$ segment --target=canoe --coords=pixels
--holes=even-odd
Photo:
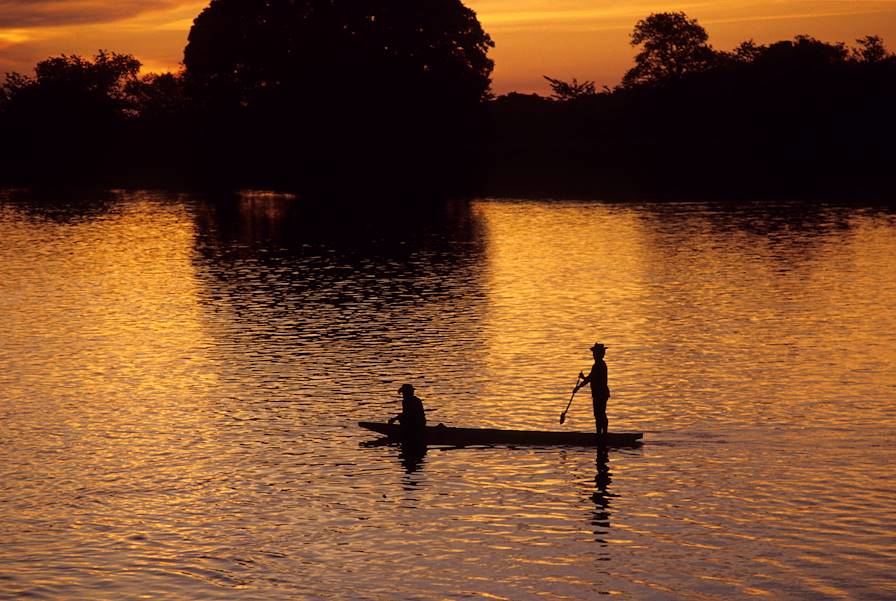
[[[605,446],[614,447],[637,446],[644,433],[624,432],[608,433],[599,439],[595,432],[577,432],[514,430],[447,427],[441,424],[436,426],[427,426],[421,438],[424,443],[462,446],[467,445],[520,445],[543,446],[584,446],[588,447]],[[401,425],[374,422],[360,421],[359,426],[397,440],[402,439]]]

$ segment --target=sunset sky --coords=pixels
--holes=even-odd
[[[546,88],[541,75],[594,80],[600,85],[615,85],[630,65],[634,52],[627,40],[635,21],[653,12],[680,10],[699,20],[709,33],[714,47],[727,50],[749,37],[763,43],[788,38],[803,33],[828,41],[852,42],[858,37],[870,34],[882,35],[889,49],[896,49],[896,0],[699,0],[674,2],[661,0],[467,0],[497,44],[491,55],[495,60],[494,89],[498,94],[513,90],[545,92]],[[136,54],[148,70],[177,70],[190,25],[207,1],[173,0],[0,0],[0,73],[12,70],[29,73],[37,60],[62,53],[91,54],[100,48]]]

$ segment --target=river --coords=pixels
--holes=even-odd
[[[9,192],[0,194],[0,599],[551,599],[593,599],[605,593],[628,599],[896,599],[896,212],[855,206],[654,204],[481,199],[384,218],[370,212],[311,209],[295,198],[263,192],[223,198],[152,192],[114,192],[61,198]],[[610,430],[644,432],[644,446],[601,453],[585,448],[430,448],[422,455],[368,443],[378,437],[357,427],[357,420],[386,418],[401,409],[397,389],[404,381],[415,385],[432,421],[461,426],[586,430],[594,427],[587,390],[577,395],[563,427],[558,422],[579,371],[591,368],[589,348],[596,340],[608,346]]]

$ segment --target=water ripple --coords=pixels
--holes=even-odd
[[[399,224],[377,219],[331,228],[331,216],[308,211],[295,199],[253,194],[228,202],[153,193],[115,193],[84,205],[3,194],[0,205],[0,599],[259,599],[590,599],[602,593],[637,599],[890,599],[896,596],[892,465],[896,438],[896,217],[873,209],[479,201],[416,215]],[[431,447],[423,454],[378,444],[354,423],[398,412],[397,385],[413,381],[436,423],[557,430],[576,372],[589,369],[588,346],[598,339],[609,344],[612,429],[645,431],[647,445],[602,455],[588,449]],[[594,427],[586,390],[573,402],[566,428]]]

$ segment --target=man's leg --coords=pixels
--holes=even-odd
[[[601,435],[601,411],[598,399],[593,399],[593,410],[595,421],[595,426],[597,435]]]
[[[597,421],[597,430],[599,435],[607,434],[608,430],[608,420],[607,416],[604,411],[599,417]]]

